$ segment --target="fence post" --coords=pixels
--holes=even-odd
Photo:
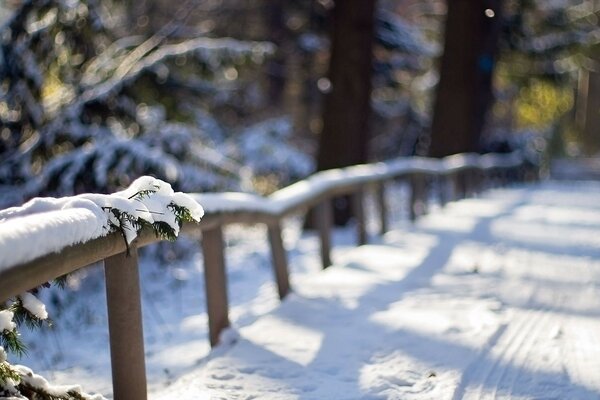
[[[367,243],[366,220],[365,216],[364,203],[364,196],[365,192],[362,187],[352,194],[352,208],[353,214],[356,220],[357,230],[357,241],[358,245],[363,245]]]
[[[140,289],[137,250],[133,246],[128,257],[124,252],[104,259],[107,301],[113,389],[114,400],[147,400],[147,389],[145,365]]]
[[[213,228],[207,229],[202,232],[202,247],[204,262],[204,271],[205,283],[206,303],[209,327],[209,336],[211,347],[217,345],[219,341],[219,336],[223,329],[229,327],[227,285],[225,269],[224,250],[224,245],[222,229],[220,225]]]
[[[273,268],[278,290],[279,297],[282,299],[288,294],[290,290],[288,266],[286,252],[283,244],[281,227],[279,221],[277,221],[268,225],[268,233],[272,257]]]
[[[450,181],[449,179],[449,175],[445,174],[446,175],[438,175],[436,179],[438,190],[438,194],[439,198],[440,206],[443,207],[448,203],[449,199],[449,185]]]
[[[317,226],[319,234],[321,247],[321,255],[322,265],[324,269],[332,264],[330,255],[331,249],[331,233],[333,217],[331,199],[326,199],[316,206],[314,214],[315,224]]]
[[[467,193],[464,171],[458,171],[452,174],[453,178],[454,196],[454,200],[458,200],[462,199],[466,197],[466,191]]]
[[[427,205],[426,202],[426,192],[424,176],[422,173],[412,173],[409,179],[411,188],[410,209],[410,217],[411,221],[415,221],[416,217],[425,214]]]
[[[481,186],[482,186],[481,174],[481,170],[477,169],[479,168],[476,168],[472,169],[470,174],[471,188],[471,197],[477,197],[480,193],[482,190]]]
[[[380,234],[383,235],[388,231],[388,226],[387,222],[388,218],[388,211],[386,199],[385,186],[385,182],[381,181],[376,184],[376,198],[378,205],[380,224]]]

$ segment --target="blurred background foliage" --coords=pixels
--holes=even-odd
[[[244,190],[266,194],[313,172],[323,120],[323,98],[332,90],[328,76],[333,0],[191,0],[180,2],[161,0],[7,0],[0,3],[0,207],[10,206],[37,195],[65,195],[87,191],[109,192],[127,184],[141,174],[151,174],[171,182],[177,191]],[[483,132],[482,150],[498,148],[498,141],[514,147],[526,140],[535,140],[537,150],[572,156],[596,154],[599,150],[600,102],[598,0],[504,0],[498,59],[494,75],[494,102]],[[440,57],[444,39],[445,1],[381,0],[377,2],[373,56],[372,82],[369,147],[369,160],[426,153]]]

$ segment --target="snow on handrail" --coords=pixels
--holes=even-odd
[[[207,215],[215,214],[248,213],[259,213],[265,216],[281,217],[302,208],[307,208],[313,206],[325,197],[345,191],[352,191],[355,187],[396,177],[418,173],[441,175],[447,175],[459,172],[466,169],[473,168],[485,170],[489,169],[517,167],[524,161],[519,152],[504,154],[493,154],[479,155],[471,153],[453,155],[442,159],[437,159],[421,157],[405,157],[383,162],[346,167],[318,172],[303,180],[281,189],[266,197],[243,193],[226,193],[192,194],[190,195],[203,206]]]
[[[367,184],[417,173],[440,175],[447,175],[471,168],[485,169],[517,167],[523,159],[519,153],[478,155],[474,154],[459,154],[440,159],[417,157],[406,157],[384,162],[346,167],[319,172],[303,180],[281,189],[266,197],[245,193],[219,193],[189,194],[192,198],[202,205],[206,214],[199,227],[205,229],[216,224],[243,222],[261,223],[275,221],[293,212],[305,210],[334,195],[350,193]],[[97,209],[87,204],[84,198],[76,196],[72,198],[54,199],[62,204],[72,203],[71,207],[37,210],[29,215],[21,215],[17,218],[0,219],[0,297],[6,296],[5,286],[2,281],[10,274],[16,274],[20,264],[35,263],[36,259],[45,257],[58,260],[61,250],[101,238],[107,233],[98,231],[105,225],[106,218],[98,215]],[[137,240],[137,247],[160,240],[145,234],[144,240]],[[99,254],[94,259],[98,261],[112,254]],[[84,265],[73,265],[72,271]],[[84,261],[89,262],[91,257],[86,257]],[[184,231],[194,230],[188,226]],[[116,235],[112,235],[117,240],[122,240]],[[0,211],[4,215],[8,210]]]
[[[146,177],[140,178],[127,190],[110,195],[89,194],[59,199],[35,199],[20,207],[0,211],[0,301],[6,300],[41,284],[95,262],[104,260],[114,397],[141,400],[147,399],[140,288],[136,248],[159,241],[152,229],[146,227],[138,233],[132,228],[124,241],[123,233],[106,229],[108,220],[114,223],[112,210],[123,210],[135,218],[141,218],[150,223],[161,222],[174,223],[165,213],[154,213],[155,208],[175,205],[189,209],[194,221],[202,220],[199,225],[187,223],[183,225],[183,232],[197,234],[198,228],[202,231],[206,299],[210,344],[217,345],[220,333],[229,325],[229,316],[222,226],[229,223],[267,223],[276,283],[280,299],[290,291],[286,254],[281,235],[281,219],[290,213],[316,206],[323,267],[331,265],[330,252],[331,207],[326,202],[335,195],[355,193],[357,206],[355,210],[359,229],[359,243],[366,243],[362,193],[363,186],[399,177],[428,174],[445,176],[471,169],[515,168],[524,163],[523,157],[518,154],[480,156],[472,154],[462,154],[440,159],[415,157],[324,171],[280,190],[267,197],[241,193],[186,194],[173,192],[168,184]],[[386,214],[382,186],[379,195],[380,216],[384,228]],[[412,192],[419,186],[416,178]]]

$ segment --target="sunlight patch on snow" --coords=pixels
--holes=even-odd
[[[558,254],[551,254],[539,251],[535,252],[519,249],[509,249],[506,254],[506,259],[504,263],[504,268],[509,275],[514,279],[543,279],[547,282],[554,282],[563,284],[574,283],[586,283],[597,282],[600,277],[600,260],[597,260],[568,255]],[[523,265],[529,265],[529,268],[523,268]],[[569,273],[565,274],[567,268]]]
[[[256,331],[261,330],[261,326],[268,326],[269,332],[269,338],[262,341],[258,345],[275,354],[283,358],[299,365],[306,366],[313,361],[320,349],[323,338],[323,333],[278,317],[274,315],[265,315],[254,325],[242,330],[242,335],[256,333]]]
[[[585,182],[557,183],[552,182],[542,185],[542,189],[537,190],[531,194],[530,202],[538,205],[561,206],[574,207],[595,210],[600,209],[600,202],[599,187],[598,183],[592,182]]]
[[[409,252],[412,251],[420,253],[422,252],[427,253],[439,244],[439,238],[437,235],[428,233],[415,233],[414,231],[402,229],[398,229],[384,234],[384,242],[386,245],[390,245],[405,252]]]
[[[521,221],[544,223],[590,226],[600,226],[600,210],[588,210],[570,207],[562,207],[546,205],[528,205],[517,208],[514,213],[514,218]]]
[[[496,272],[500,269],[504,254],[507,250],[501,245],[493,246],[485,245],[481,243],[466,240],[455,246],[452,252],[450,259],[445,268],[446,272],[454,274],[470,274],[484,272],[489,274]]]
[[[183,343],[171,343],[167,346],[153,354],[149,355],[149,358],[153,364],[159,365],[164,369],[186,369],[193,366],[211,350],[208,342],[203,338],[196,340],[190,340]]]
[[[359,299],[373,290],[384,281],[381,277],[376,274],[366,271],[360,263],[346,265],[337,265],[331,266],[324,271],[317,277],[307,277],[298,288],[298,293],[308,298],[316,298],[323,297],[336,299],[344,308],[351,310],[356,309],[359,305]]]
[[[491,229],[493,235],[500,239],[514,241],[518,241],[522,243],[535,244],[542,246],[555,246],[559,248],[591,248],[600,249],[600,229],[558,225],[532,222],[533,221],[521,221],[512,217],[499,219],[492,222]]]
[[[425,337],[433,336],[450,340],[454,343],[460,343],[466,347],[480,347],[485,339],[493,333],[501,318],[495,310],[498,306],[494,301],[469,298],[452,298],[448,296],[431,294],[415,294],[398,302],[391,304],[388,309],[372,314],[369,320],[392,331],[407,331],[414,332]]]
[[[449,203],[444,210],[444,214],[447,214],[457,216],[475,218],[486,218],[493,217],[504,212],[507,208],[509,206],[519,199],[519,197],[516,198],[510,197],[505,199],[474,199],[472,198],[464,199],[458,202]],[[437,217],[442,216],[438,214]]]
[[[443,231],[464,233],[468,233],[472,231],[478,221],[478,218],[468,217],[464,215],[451,215],[444,214],[440,215],[436,215],[433,217],[424,216],[418,223],[418,227],[435,231]]]
[[[341,268],[348,268],[375,274],[383,278],[393,280],[401,279],[412,268],[416,267],[422,262],[425,253],[419,249],[412,249],[408,251],[384,245],[364,245],[338,256],[338,262]],[[376,257],[372,256],[376,253]]]

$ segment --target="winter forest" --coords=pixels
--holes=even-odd
[[[529,319],[498,303],[530,307],[538,296],[568,298],[567,291],[546,292],[546,287],[492,281],[500,276],[523,276],[509,268],[520,263],[550,266],[558,281],[571,279],[556,270],[572,265],[584,277],[577,285],[600,279],[600,246],[590,238],[600,232],[600,186],[569,186],[575,180],[600,178],[600,2],[595,0],[0,0],[0,281],[8,269],[69,246],[112,234],[121,235],[128,255],[136,254],[146,228],[165,241],[139,249],[146,370],[149,398],[241,399],[427,399],[539,398],[552,395],[554,388],[535,389],[543,362],[509,367],[482,377],[464,364],[465,375],[458,382],[441,364],[463,369],[464,354],[478,354],[503,342],[492,326],[514,327],[500,318]],[[451,164],[426,164],[463,153],[520,157],[532,173],[508,172],[491,177],[489,189],[524,175],[543,184],[519,187],[516,193],[493,192],[489,198],[468,188],[477,178],[464,178],[462,192],[480,203],[462,206],[456,201],[455,215],[424,217],[414,228],[412,220],[426,211],[441,212],[450,198],[440,179],[393,181],[386,193],[390,219],[401,217],[377,243],[381,250],[356,247],[353,237],[356,225],[363,231],[362,245],[379,229],[383,234],[385,222],[377,222],[377,195],[364,197],[365,216],[357,212],[355,198],[345,193],[332,201],[331,217],[335,226],[330,242],[340,247],[329,262],[357,267],[352,273],[365,274],[367,269],[379,286],[384,279],[401,279],[380,266],[424,256],[442,262],[426,234],[446,224],[456,231],[435,238],[458,249],[447,256],[450,270],[407,272],[409,262],[402,263],[402,289],[421,289],[425,274],[433,286],[462,274],[473,299],[448,299],[438,294],[397,307],[401,315],[380,315],[383,324],[403,323],[403,333],[413,321],[429,320],[423,335],[442,357],[433,361],[415,350],[411,360],[382,357],[365,366],[348,362],[339,374],[346,377],[327,379],[337,355],[322,350],[308,361],[296,354],[291,370],[301,364],[305,369],[296,376],[267,369],[295,348],[270,337],[272,359],[248,345],[259,340],[261,325],[285,312],[285,317],[332,317],[308,322],[333,328],[343,348],[376,346],[362,322],[376,318],[375,303],[363,304],[359,292],[369,292],[371,275],[354,277],[330,267],[326,272],[330,278],[314,277],[320,269],[318,243],[323,215],[314,205],[284,222],[247,227],[236,224],[224,227],[231,327],[212,350],[213,332],[203,311],[208,300],[203,291],[207,246],[182,234],[185,226],[242,204],[257,214],[291,207],[304,189],[293,186],[319,172],[379,162],[341,177],[350,184],[385,167],[390,176],[414,161],[422,174]],[[0,298],[0,399],[103,399],[120,397],[112,392],[105,281],[101,263],[63,275],[9,299]],[[280,307],[273,281],[267,236],[286,249],[294,291]],[[600,397],[600,386],[583,372],[559,385],[559,398],[594,399]],[[441,321],[431,316],[451,304],[475,317],[476,325],[440,327]],[[77,208],[94,214],[85,218],[61,220],[43,232],[38,213]],[[306,327],[284,317],[280,325],[268,326],[283,337],[295,335],[301,344],[319,336]],[[461,230],[465,220],[498,218],[501,223],[487,237],[475,228],[471,235]],[[506,231],[512,242],[541,224],[534,243],[515,250],[497,237]],[[497,372],[497,393],[503,394],[504,375],[511,375],[510,396],[484,396]],[[387,341],[400,347],[424,346],[416,335],[402,334]],[[510,266],[483,282],[487,261]],[[264,360],[267,370],[236,364],[235,357]],[[588,326],[599,327],[600,315],[578,309]],[[462,257],[477,259],[457,273],[451,261]],[[336,319],[352,308],[361,324]],[[393,296],[392,284],[379,288],[377,299]],[[300,391],[271,390],[277,379]],[[449,348],[436,339],[436,328],[453,344]],[[307,302],[325,295],[328,309]],[[529,300],[505,297],[531,289]],[[584,258],[552,262],[550,254]],[[558,373],[545,371],[539,380],[557,380]],[[358,252],[354,261],[339,261],[354,248]],[[356,331],[351,336],[335,330],[346,324]],[[288,293],[275,271],[280,298]],[[458,345],[471,336],[476,350]],[[322,189],[315,179],[305,195]],[[202,379],[185,374],[203,367]],[[259,384],[246,377],[258,374],[265,379]],[[589,294],[587,306],[595,304],[599,295]],[[467,377],[478,382],[478,398]],[[408,375],[399,365],[411,365]]]
[[[2,207],[12,206],[38,195],[68,195],[89,191],[107,193],[130,183],[137,176],[150,173],[184,191],[244,190],[267,194],[316,170],[407,155],[444,155],[473,150],[488,151],[504,146],[528,146],[552,156],[592,155],[599,147],[593,127],[595,98],[594,52],[598,34],[593,1],[526,1],[482,2],[483,9],[502,4],[502,15],[488,17],[485,28],[470,23],[471,14],[447,8],[444,1],[383,1],[333,16],[333,1],[264,2],[190,1],[175,6],[162,1],[118,2],[90,1],[8,1],[2,6],[1,179]],[[482,121],[464,121],[462,126],[482,125],[469,141],[454,149],[444,143],[445,118],[443,104],[459,102],[451,80],[468,79],[467,58],[485,55],[486,65],[469,96],[484,99],[469,114],[481,114]],[[447,58],[449,101],[442,91],[434,103],[445,36],[450,42],[455,35],[473,36],[486,42],[460,45]],[[356,83],[348,92],[356,102],[370,92],[370,104],[357,104],[354,109],[324,101],[338,75]],[[470,32],[443,30],[446,11],[456,13],[457,25],[473,26]],[[343,140],[336,140],[338,114],[354,114]],[[330,146],[324,136],[334,136]],[[332,54],[333,44],[340,49]]]

